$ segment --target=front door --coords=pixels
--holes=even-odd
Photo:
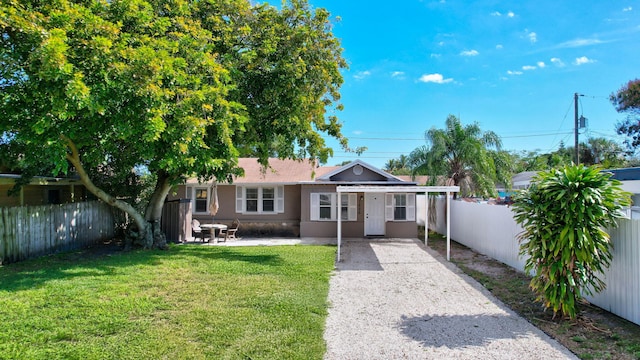
[[[385,235],[385,218],[384,195],[383,193],[365,193],[365,227],[364,236],[376,236]]]

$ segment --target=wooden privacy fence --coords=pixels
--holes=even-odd
[[[7,207],[0,208],[0,264],[19,261],[26,259],[51,253],[76,249],[96,244],[103,240],[112,238],[114,234],[114,217],[112,208],[103,202],[91,201],[58,205]]]
[[[451,238],[457,242],[504,263],[523,272],[526,259],[519,255],[519,244],[516,236],[523,230],[514,220],[511,208],[504,206],[452,201],[451,206]],[[617,229],[609,229],[613,249],[611,266],[605,272],[602,278],[607,286],[605,291],[586,298],[593,304],[635,323],[640,325],[640,220],[628,219],[619,219]],[[440,197],[436,201],[437,222],[430,222],[430,228],[442,234],[446,231],[444,223],[445,199]]]

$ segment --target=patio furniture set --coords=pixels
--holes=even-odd
[[[229,228],[226,224],[201,224],[199,220],[193,219],[192,222],[192,236],[196,239],[201,239],[202,242],[209,242],[213,239],[216,244],[220,240],[225,242],[229,239],[236,239],[236,233],[238,230],[240,222],[236,219]]]

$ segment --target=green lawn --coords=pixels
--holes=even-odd
[[[335,247],[312,246],[249,247],[174,246],[168,252],[151,251],[117,252],[110,255],[94,255],[84,252],[63,254],[0,267],[0,359],[291,359],[321,359],[325,351],[323,332],[327,309],[328,284],[334,261]]]

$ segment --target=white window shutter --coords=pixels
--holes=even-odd
[[[414,193],[408,193],[410,194],[406,194],[407,201],[406,212],[407,221],[415,221],[416,219],[416,194]]]
[[[276,209],[275,209],[277,213],[284,213],[284,186],[277,186],[275,190],[276,190]]]
[[[336,214],[338,209],[339,203],[337,200],[337,193],[332,193],[330,194],[331,200],[331,220],[337,220],[337,216]]]
[[[348,221],[357,221],[357,194],[348,194]]]
[[[394,198],[392,193],[386,193],[385,196],[385,220],[388,221],[393,221],[394,219],[394,206],[393,201],[394,203]]]
[[[320,201],[319,200],[319,193],[311,193],[310,196],[311,199],[310,204],[310,220],[313,221],[318,221],[319,219],[319,205]]]
[[[241,186],[236,186],[236,213],[243,213],[244,211],[244,203],[245,205],[244,196],[244,188]]]

